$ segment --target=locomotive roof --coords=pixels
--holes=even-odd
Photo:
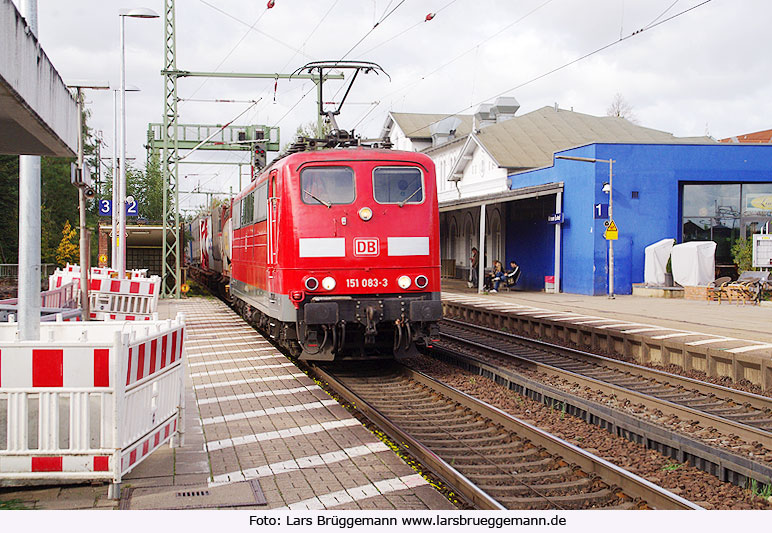
[[[272,170],[287,166],[295,169],[306,163],[315,162],[377,161],[412,162],[427,167],[433,164],[433,160],[425,154],[418,152],[358,147],[357,148],[331,149],[298,152],[287,155],[276,160],[261,171],[256,179],[239,192],[233,199],[238,200],[254,188],[255,184],[262,181],[268,174]]]
[[[276,164],[302,165],[301,164],[312,161],[343,161],[347,160],[358,161],[372,160],[374,159],[388,161],[414,161],[421,164],[425,164],[432,161],[429,157],[423,154],[416,152],[385,149],[378,149],[358,147],[359,148],[333,149],[328,149],[322,150],[297,152],[279,160]]]

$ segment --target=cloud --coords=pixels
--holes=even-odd
[[[453,113],[514,87],[646,26],[671,6],[673,0],[648,0],[644,2],[546,0],[474,0],[406,2],[373,30],[373,24],[396,3],[385,0],[277,0],[274,8],[266,11],[265,3],[228,0],[189,0],[177,3],[177,67],[182,69],[206,71],[218,68],[223,72],[271,72],[295,70],[309,60],[337,59],[369,33],[349,57],[379,62],[392,77],[359,76],[339,120],[343,128],[356,127],[365,137],[379,134],[388,110]],[[772,4],[764,0],[747,0],[741,3],[713,1],[558,72],[509,92],[521,102],[521,113],[558,102],[562,107],[602,116],[617,91],[632,105],[641,124],[682,135],[712,134],[723,137],[771,127],[764,119],[771,114],[767,23],[772,17]],[[38,0],[40,39],[47,54],[64,78],[93,78],[118,83],[119,19],[115,2]],[[280,80],[274,99],[273,80],[179,79],[180,98],[264,99],[242,118],[246,122],[281,126],[283,143],[290,140],[298,125],[316,120],[315,92],[310,82]],[[126,20],[127,82],[140,86],[142,92],[128,97],[128,152],[144,162],[144,146],[148,122],[160,122],[163,105],[163,20]],[[182,123],[226,123],[239,113],[247,104],[180,103]],[[110,142],[113,126],[112,94],[89,93],[93,127],[104,131]],[[237,187],[237,170],[223,166],[220,176],[206,186]],[[697,4],[700,0],[680,0],[660,20]],[[162,14],[162,0],[149,0],[139,3]],[[325,99],[334,97],[340,83],[325,84]],[[213,166],[185,167],[189,174],[212,172]],[[428,12],[439,12],[432,22],[423,22]],[[370,109],[366,102],[382,102],[363,120]],[[259,18],[255,31],[247,29]]]

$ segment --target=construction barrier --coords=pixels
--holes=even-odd
[[[102,480],[112,482],[110,496],[118,497],[122,478],[161,444],[183,438],[184,383],[183,348],[185,332],[184,316],[180,314],[173,320],[138,323],[93,322],[76,324],[62,322],[41,324],[41,341],[16,342],[16,324],[0,324],[0,426],[7,428],[4,441],[0,437],[0,485],[14,485],[36,480],[47,482]]]
[[[77,288],[74,282],[71,282],[52,290],[41,292],[41,321],[51,321],[58,320],[56,316],[61,315],[64,320],[73,320],[75,316],[80,317],[80,310],[76,308],[78,304],[78,299]],[[11,298],[13,299],[0,300],[0,321],[4,322],[18,313],[18,298]]]
[[[150,278],[141,279],[123,280],[107,278],[91,278],[89,290],[91,318],[98,319],[129,320],[150,320],[157,309],[160,292],[161,279],[155,276]]]
[[[80,276],[80,269],[79,265],[72,265],[68,263],[64,268],[57,268],[49,277],[49,290],[53,290],[73,281],[77,282],[76,289],[79,290]],[[111,268],[101,267],[91,267],[89,279],[98,278],[118,278],[118,271]],[[126,279],[140,280],[147,279],[147,269],[135,269],[126,272]]]

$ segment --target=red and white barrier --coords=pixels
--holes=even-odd
[[[54,482],[66,480],[109,480],[114,483],[110,493],[116,498],[122,477],[155,449],[176,436],[181,439],[183,434],[184,385],[183,348],[185,329],[184,317],[179,314],[176,320],[129,323],[94,322],[74,324],[61,322],[41,324],[41,338],[48,341],[20,342],[15,340],[16,324],[0,324],[0,409],[0,418],[5,417],[6,442],[0,441],[0,485],[34,479]],[[61,424],[61,413],[68,413],[69,424]]]
[[[56,269],[53,274],[49,276],[49,290],[55,289],[74,281],[77,283],[75,289],[78,290],[80,281],[80,269],[79,265],[72,265],[68,263],[64,268]],[[107,267],[92,267],[90,271],[89,278],[109,278],[118,279],[118,271]],[[126,279],[139,280],[147,279],[148,269],[134,269],[126,272]]]
[[[155,276],[150,278],[141,279],[123,280],[107,278],[95,278],[90,280],[90,300],[91,318],[99,320],[150,320],[157,309],[160,292],[161,279]]]

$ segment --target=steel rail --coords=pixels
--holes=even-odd
[[[314,372],[323,380],[332,386],[336,393],[353,405],[369,419],[392,438],[396,438],[406,444],[410,454],[432,470],[446,484],[463,496],[479,509],[490,510],[505,510],[506,508],[479,488],[456,469],[447,463],[428,448],[415,439],[411,437],[409,433],[402,429],[344,385],[333,375],[316,365],[310,365]]]
[[[573,381],[584,387],[588,387],[601,390],[604,394],[615,395],[619,398],[642,404],[648,409],[658,409],[664,413],[695,420],[701,424],[711,426],[727,435],[735,434],[749,443],[756,441],[768,443],[772,436],[769,432],[673,402],[635,391],[631,389],[586,376],[541,362],[530,359],[526,356],[515,354],[474,341],[442,332],[440,338],[445,338],[520,361],[549,376]],[[480,328],[476,325],[464,324],[470,327]]]
[[[480,414],[522,438],[542,446],[550,453],[580,467],[584,472],[597,474],[606,484],[619,486],[628,496],[644,500],[652,507],[658,509],[701,509],[701,507],[586,451],[517,418],[501,410],[407,367],[401,367],[404,376],[425,386],[455,402]],[[439,457],[434,452],[412,437],[378,410],[359,397],[330,373],[314,365],[314,370],[343,397],[353,404],[386,433],[408,444],[408,449],[417,459],[430,468],[445,482],[482,509],[504,509],[504,507],[469,481],[466,477]]]
[[[753,479],[765,484],[772,483],[772,466],[738,454],[730,449],[716,448],[684,433],[676,432],[656,423],[563,390],[517,373],[495,367],[472,356],[456,352],[449,348],[435,343],[432,354],[436,356],[450,358],[453,363],[475,372],[540,403],[563,409],[569,414],[605,429],[614,434],[656,450],[681,462],[689,462],[698,468],[718,477],[722,481],[728,481],[743,487]]]
[[[577,356],[595,362],[600,362],[607,367],[624,372],[633,371],[647,378],[660,381],[665,380],[672,385],[677,385],[695,390],[703,394],[720,396],[725,397],[741,405],[746,403],[755,408],[763,410],[772,408],[772,398],[711,383],[628,362],[577,349],[494,329],[479,325],[454,319],[443,318],[443,322],[470,327],[511,339],[521,343]]]

